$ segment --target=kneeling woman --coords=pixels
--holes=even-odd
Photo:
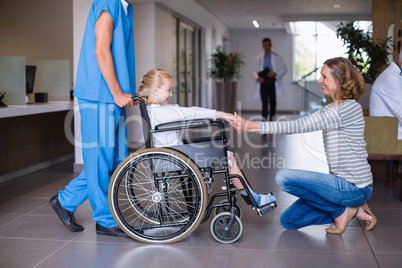
[[[333,103],[329,104],[312,114],[293,121],[267,122],[250,122],[236,115],[239,120],[231,122],[233,126],[239,133],[246,132],[258,132],[262,134],[284,134],[303,133],[322,130],[325,151],[330,173],[326,174],[308,171],[283,169],[276,174],[276,182],[282,190],[300,198],[288,208],[281,216],[281,224],[288,229],[297,229],[305,226],[333,223],[335,224],[325,230],[333,234],[342,234],[352,218],[356,217],[367,222],[365,229],[370,231],[374,226],[377,220],[368,207],[367,202],[372,193],[372,174],[367,159],[366,143],[364,139],[364,128],[365,124],[361,106],[357,101],[365,91],[365,84],[362,76],[346,58],[335,58],[325,61],[321,71],[321,76],[318,82],[322,87],[322,93],[333,98]]]

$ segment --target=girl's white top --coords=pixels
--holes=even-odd
[[[198,107],[181,107],[178,105],[161,105],[154,104],[147,106],[147,109],[150,120],[151,125],[151,129],[155,129],[155,126],[166,123],[189,120],[198,119],[216,119],[216,110],[214,110]],[[153,136],[153,142],[154,147],[166,147],[178,145],[183,144],[182,137],[182,131],[178,130],[174,130],[176,131],[171,131],[156,133]]]

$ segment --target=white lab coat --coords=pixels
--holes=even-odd
[[[389,67],[380,74],[373,84],[371,93],[370,97],[369,116],[382,116],[397,117],[399,122],[398,127],[398,139],[402,141],[402,81],[401,70],[398,65],[392,62]]]
[[[281,56],[275,52],[271,51],[272,57],[271,55],[271,60],[273,71],[277,73],[275,84],[276,93],[276,97],[283,97],[285,94],[282,78],[287,72],[287,68]],[[256,81],[256,86],[254,98],[256,99],[260,99],[260,84],[257,80],[259,76],[258,77],[258,72],[262,71],[263,70],[264,60],[264,52],[263,52],[256,57],[255,64],[255,72],[253,72],[253,76],[255,81]]]
[[[216,110],[214,110],[198,107],[181,107],[178,105],[161,105],[154,104],[147,106],[147,109],[152,129],[156,129],[154,127],[160,124],[173,122],[178,121],[190,120],[195,119],[216,119]],[[153,134],[153,142],[154,147],[166,147],[178,145],[183,144],[182,139],[182,133],[179,130],[175,131],[170,131]]]

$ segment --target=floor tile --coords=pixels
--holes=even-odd
[[[181,267],[185,266],[197,268],[214,267],[266,267],[266,255],[264,251],[258,251],[242,250],[235,247],[215,248],[184,248],[172,246],[168,246],[161,251],[150,267],[150,268],[167,267]]]
[[[18,268],[35,267],[53,253],[64,246],[64,242],[60,241],[47,241],[43,240],[21,239],[15,239],[1,238],[0,241],[1,254],[0,263],[0,267],[9,267]]]
[[[42,262],[36,267],[40,268],[57,267],[63,268],[78,267],[149,267],[164,246],[136,246],[107,243],[82,243],[70,242]]]
[[[34,216],[24,215],[17,220],[1,226],[0,231],[0,237],[3,238],[30,239],[60,240],[67,241],[73,239],[77,236],[82,235],[82,233],[78,233],[72,232],[63,225],[58,218],[52,217]]]
[[[29,213],[30,211],[34,210],[43,205],[47,203],[47,200],[42,198],[38,198],[16,197],[0,197],[0,213],[21,214]]]
[[[315,226],[305,227],[298,230],[287,230],[281,227],[272,227],[268,250],[287,250],[313,252],[349,252],[369,253],[371,252],[369,244],[368,244],[364,233],[360,227],[348,227],[343,235],[326,234],[324,226]]]
[[[333,252],[320,252],[318,255],[317,252],[299,251],[286,251],[269,251],[267,256],[268,260],[268,267],[281,267],[292,268],[297,267],[320,268],[336,268],[343,267],[352,268],[356,267],[373,268],[377,268],[378,266],[374,257],[371,253],[355,253]]]
[[[175,244],[175,246],[182,247],[191,247],[214,248],[231,248],[242,249],[265,250],[268,248],[268,241],[270,234],[271,227],[265,225],[243,224],[243,231],[239,239],[235,243],[229,244],[223,244],[216,241],[213,237],[211,233],[209,221],[197,227],[197,229],[185,239]]]
[[[366,233],[367,238],[373,250],[376,254],[401,254],[402,250],[402,229],[400,228],[397,229],[393,228],[388,228],[384,229],[380,228],[376,228],[371,231]]]
[[[379,267],[384,268],[400,268],[402,265],[402,254],[376,254],[376,257],[379,264]]]
[[[16,220],[22,216],[20,215],[4,214],[0,214],[0,228],[4,225],[11,223],[11,222]]]

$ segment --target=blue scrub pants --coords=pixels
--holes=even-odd
[[[72,212],[88,198],[94,211],[92,219],[105,228],[110,228],[117,225],[111,214],[108,203],[108,189],[111,175],[122,160],[128,156],[127,139],[127,131],[125,123],[125,109],[121,108],[114,104],[108,103],[96,102],[78,99],[81,118],[82,150],[83,155],[84,169],[78,177],[74,179],[66,186],[64,191],[59,191],[58,199],[61,205],[67,210]]]
[[[300,198],[284,211],[280,218],[282,225],[288,229],[294,230],[311,225],[317,225],[333,223],[334,219],[342,215],[346,207],[359,207],[368,201],[372,193],[373,188],[370,184],[362,189],[344,179],[332,174],[327,174],[309,171],[286,169],[280,169],[276,176],[276,181],[279,187],[284,191]]]

